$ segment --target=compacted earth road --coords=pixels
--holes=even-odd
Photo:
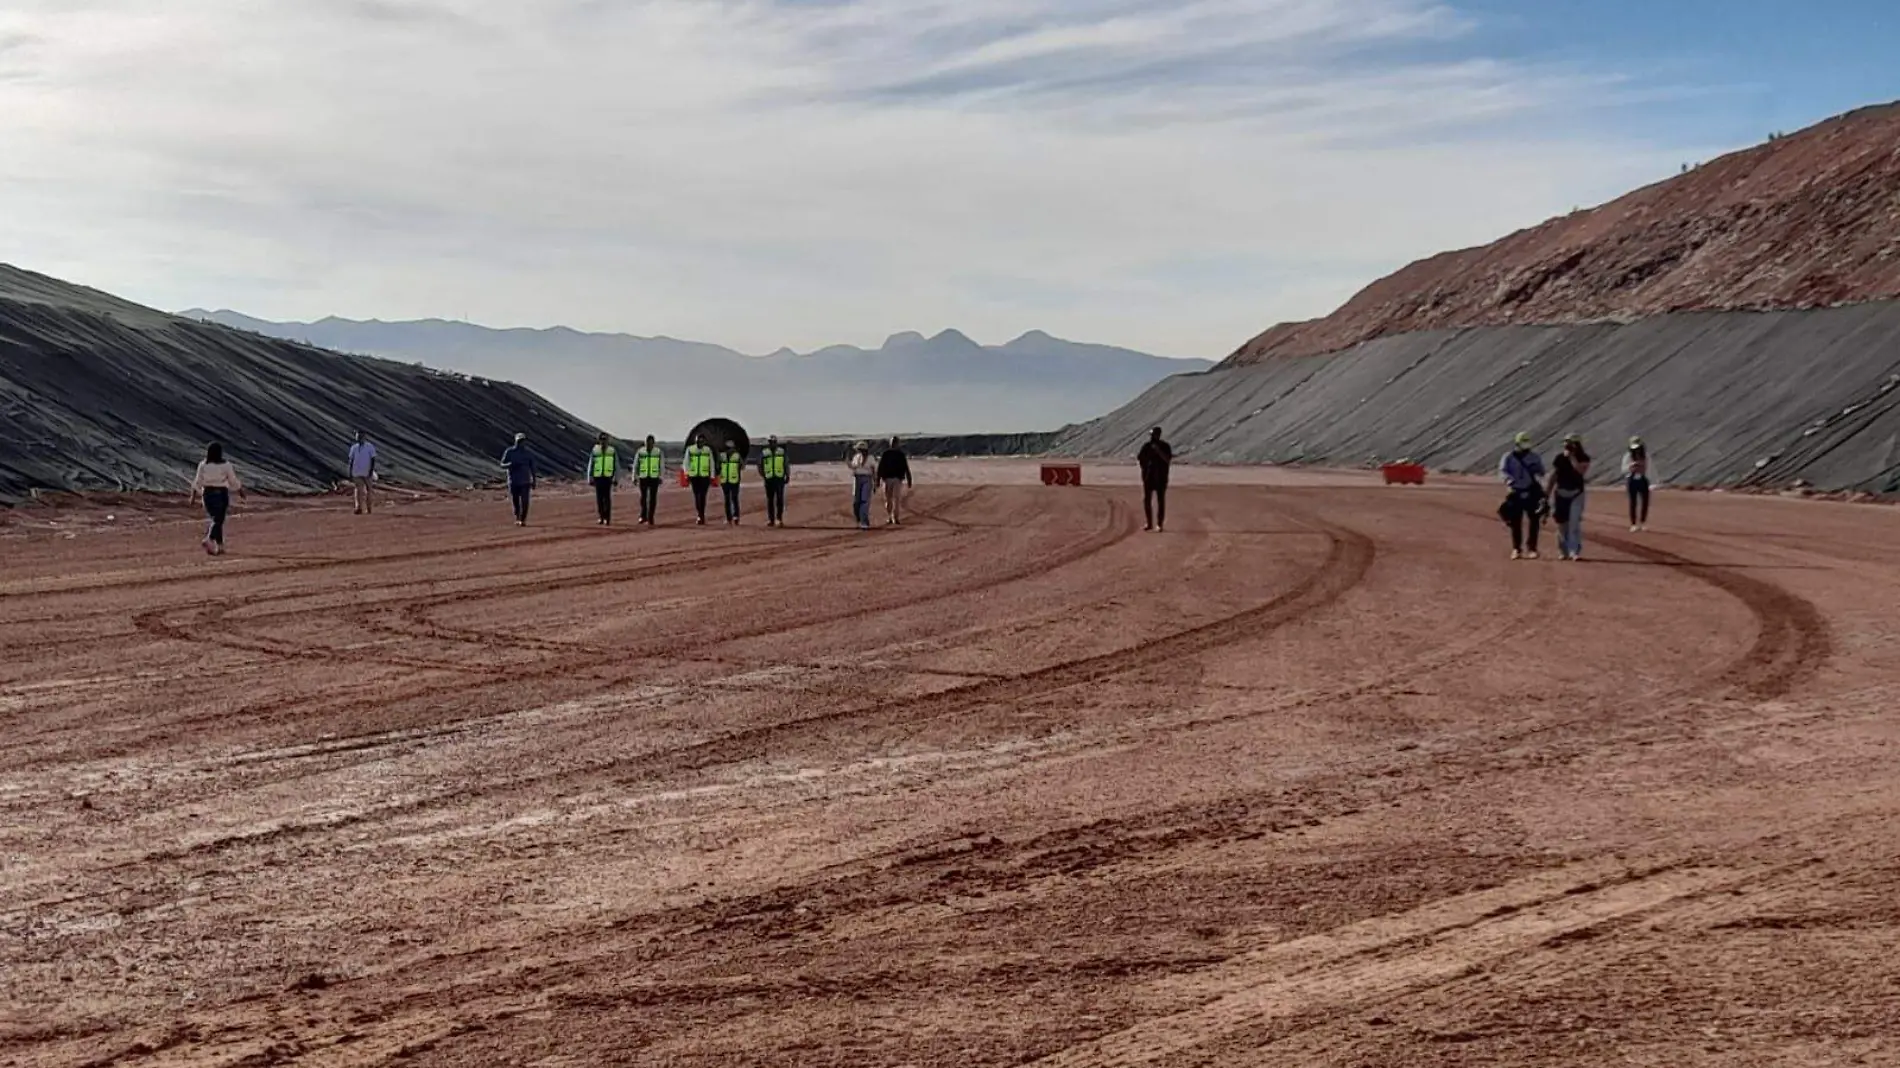
[[[793,484],[790,529],[685,525],[684,492],[667,490],[660,529],[597,528],[582,496],[548,496],[522,531],[495,498],[398,501],[363,519],[325,504],[238,512],[228,557],[203,557],[189,519],[0,531],[0,1066],[733,1066],[1900,1065],[1900,514],[1882,507],[1666,493],[1646,534],[1615,527],[1616,490],[1597,490],[1588,560],[1511,563],[1490,487],[1380,488],[1355,478],[1182,470],[1166,534],[1147,534],[1125,469],[1091,470],[1085,488],[1042,488],[1026,466],[922,464],[913,517],[897,530],[852,530],[843,488],[815,469]]]

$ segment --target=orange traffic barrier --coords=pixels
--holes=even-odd
[[[1423,464],[1409,463],[1393,463],[1383,465],[1381,469],[1385,484],[1415,485],[1424,485],[1426,481],[1426,469]]]
[[[1078,486],[1082,484],[1082,472],[1080,464],[1042,464],[1041,469],[1041,479],[1044,484],[1060,486],[1067,485]]]

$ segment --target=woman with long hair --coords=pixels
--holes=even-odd
[[[1552,462],[1550,479],[1547,491],[1559,533],[1561,559],[1568,561],[1582,560],[1583,543],[1582,530],[1588,476],[1592,460],[1578,435],[1572,434],[1565,438],[1562,450]]]
[[[208,531],[201,544],[208,555],[222,555],[224,551],[224,524],[228,514],[233,492],[242,500],[244,488],[232,464],[226,461],[221,444],[214,441],[207,446],[204,460],[198,464],[190,492],[192,502],[202,499],[209,521]]]

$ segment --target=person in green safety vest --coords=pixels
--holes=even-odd
[[[609,434],[602,432],[589,455],[589,476],[595,491],[598,517],[597,525],[606,526],[611,524],[612,510],[612,496],[619,477],[616,448],[611,444]]]
[[[738,525],[740,521],[740,502],[739,493],[745,458],[744,453],[739,451],[734,441],[728,440],[725,445],[726,451],[721,455],[719,463],[719,474],[724,497],[726,522],[730,525]]]
[[[648,435],[643,446],[635,451],[635,474],[640,494],[640,525],[653,526],[656,518],[658,494],[664,474],[664,459],[653,435]]]
[[[693,495],[696,514],[696,525],[705,525],[707,495],[714,475],[714,451],[707,445],[703,432],[685,449],[684,460],[685,469]]]
[[[785,488],[789,470],[785,449],[780,445],[775,434],[769,438],[759,461],[759,469],[764,484],[768,514],[768,527],[784,527]]]

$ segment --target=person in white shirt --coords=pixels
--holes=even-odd
[[[1625,477],[1629,503],[1630,531],[1635,532],[1646,530],[1651,496],[1651,458],[1642,439],[1634,436],[1629,439],[1629,445],[1622,462],[1622,472]]]
[[[229,511],[232,493],[243,499],[244,488],[232,464],[225,460],[221,444],[214,442],[207,446],[205,459],[197,467],[190,491],[190,498],[194,503],[202,498],[209,520],[209,529],[201,544],[208,555],[222,555],[224,551],[224,524]]]
[[[857,441],[847,461],[847,466],[853,477],[853,512],[860,530],[870,530],[870,510],[877,479],[878,460],[871,456],[868,441]]]
[[[354,494],[355,514],[360,515],[369,514],[373,511],[372,484],[376,477],[377,448],[369,439],[366,432],[359,431],[355,442],[348,450],[348,461]]]

